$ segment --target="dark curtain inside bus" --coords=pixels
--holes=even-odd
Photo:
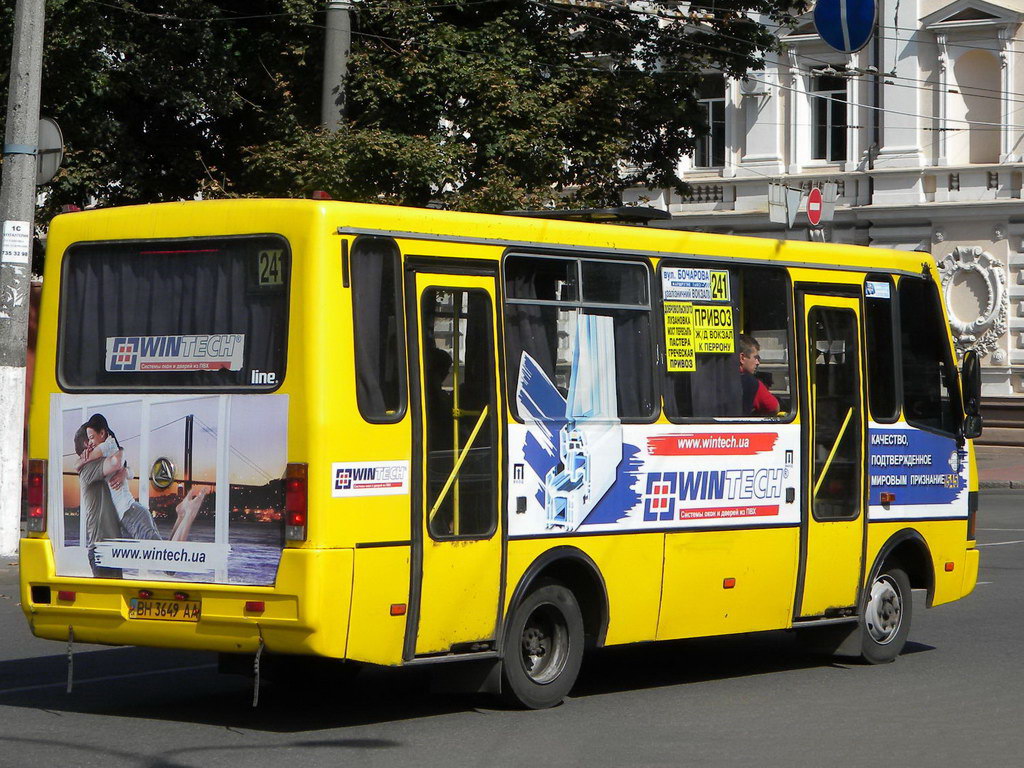
[[[505,334],[508,351],[507,378],[509,384],[510,398],[514,400],[522,352],[528,353],[548,375],[552,382],[566,393],[564,382],[557,381],[556,368],[558,337],[558,308],[552,305],[516,304],[507,306]],[[505,289],[507,297],[516,299],[554,301],[562,298],[562,293],[575,299],[575,276],[568,271],[569,262],[553,259],[529,259],[509,258],[506,263]]]
[[[405,359],[402,326],[399,276],[400,256],[393,240],[378,238],[360,238],[355,243],[352,254],[352,289],[357,401],[364,417],[374,420],[392,420],[405,410]]]
[[[586,314],[607,315],[613,318],[615,344],[617,400],[619,418],[645,418],[650,416],[656,407],[653,378],[650,374],[654,364],[650,325],[648,290],[650,275],[646,268],[638,264],[594,261],[581,261],[584,310]],[[604,309],[595,305],[617,303],[645,309]]]
[[[90,243],[71,247],[63,264],[59,374],[62,385],[69,389],[115,389],[126,391],[166,388],[198,390],[231,388],[275,389],[284,378],[287,331],[287,304],[290,261],[286,242],[277,236],[117,243]],[[107,353],[108,345],[123,341],[121,360],[131,362],[132,337],[184,336],[235,333],[244,335],[244,360],[239,370],[116,370]],[[267,264],[277,264],[277,271],[268,271]]]
[[[619,310],[607,313],[614,317],[616,361],[617,407],[620,418],[646,418],[653,414],[656,407],[652,372],[654,368],[649,311]],[[585,310],[592,314],[607,314],[598,310]]]

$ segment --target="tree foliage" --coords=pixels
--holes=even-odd
[[[66,155],[61,174],[51,186],[48,208],[94,201],[115,204],[186,199],[205,189],[218,193],[226,179],[243,173],[242,147],[293,134],[299,125],[314,125],[319,116],[319,74],[322,64],[322,31],[316,26],[318,2],[296,0],[47,0],[41,114],[56,119],[65,137]],[[0,9],[0,56],[8,63],[13,22],[13,8]]]
[[[49,0],[43,110],[62,124],[69,152],[61,176],[53,186],[52,205],[96,199],[108,204],[187,198],[201,191],[205,195],[303,195],[320,188],[341,199],[422,205],[432,202],[467,210],[495,210],[551,204],[608,204],[627,186],[677,187],[676,167],[704,127],[697,101],[700,82],[709,69],[737,76],[757,66],[760,54],[777,44],[772,30],[750,19],[751,10],[777,25],[790,23],[796,11],[787,0],[719,0],[702,8],[670,2],[624,3],[606,0],[361,0],[354,11],[345,119],[335,133],[319,128],[324,14],[320,0]],[[0,12],[0,54],[9,60],[10,10]]]

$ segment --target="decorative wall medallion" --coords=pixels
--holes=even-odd
[[[938,264],[951,327],[957,351],[961,355],[970,348],[982,355],[992,353],[1002,336],[1006,333],[1009,302],[1006,287],[1006,274],[1005,265],[978,246],[958,246]]]

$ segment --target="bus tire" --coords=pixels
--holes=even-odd
[[[549,708],[560,703],[569,692],[576,680],[582,660],[584,644],[584,628],[581,610],[573,593],[559,582],[543,581],[526,596],[513,612],[509,626],[502,670],[502,693],[512,704],[531,709]]]
[[[861,657],[866,663],[877,664],[888,663],[894,660],[903,649],[910,631],[912,615],[912,598],[910,580],[904,570],[896,566],[886,565],[881,568],[871,581],[861,614]]]

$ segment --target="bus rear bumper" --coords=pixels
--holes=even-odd
[[[262,637],[266,651],[344,658],[352,580],[352,549],[284,549],[274,587],[88,578],[56,577],[50,542],[46,539],[21,539],[21,603],[34,636],[66,641],[72,628],[75,642],[179,648],[234,653],[255,652]],[[155,599],[171,600],[175,592],[187,592],[188,600],[201,603],[199,621],[171,621],[128,618],[129,600],[139,596],[139,589],[151,590]],[[246,610],[246,603],[263,602],[263,611]],[[73,593],[73,599],[61,599],[60,592]]]

